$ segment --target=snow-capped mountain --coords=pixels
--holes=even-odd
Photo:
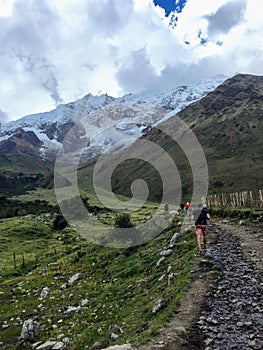
[[[202,98],[227,79],[224,75],[219,75],[210,80],[206,80],[199,83],[186,86],[178,86],[171,90],[160,92],[152,92],[146,91],[135,94],[128,94],[118,98],[114,98],[107,95],[93,96],[89,94],[74,102],[59,105],[56,109],[48,112],[25,116],[18,120],[1,125],[0,136],[0,154],[24,153],[48,159],[54,159],[58,149],[62,146],[74,150],[82,152],[82,160],[86,160],[102,153],[121,151],[153,127],[177,113],[188,105]]]

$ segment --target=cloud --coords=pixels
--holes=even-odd
[[[208,22],[208,26],[207,31],[208,37],[216,35],[221,33],[226,34],[234,27],[243,22],[244,18],[245,8],[246,10],[247,0],[239,0],[237,1],[229,2],[225,4],[221,7],[213,14],[205,15],[204,17]]]
[[[152,89],[156,84],[158,78],[156,72],[149,59],[146,52],[145,48],[139,50],[132,53],[130,59],[124,62],[119,68],[116,74],[117,81],[122,87],[125,91],[136,92],[140,89],[143,90]]]
[[[178,20],[175,28],[169,25],[173,11],[166,18],[164,9],[154,5],[153,0],[63,0],[14,0],[12,16],[0,17],[0,110],[5,111],[12,120],[24,115],[54,109],[57,104],[70,102],[80,98],[87,94],[107,93],[113,96],[120,96],[126,93],[141,91],[147,89],[163,89],[198,81],[218,74],[233,75],[236,71],[248,73],[262,74],[263,60],[263,24],[260,12],[260,0],[215,0],[211,1],[199,0],[188,0],[181,13],[176,14]]]
[[[39,81],[40,85],[48,92],[50,96],[54,101],[56,105],[62,102],[62,99],[59,94],[58,89],[58,81],[57,83],[56,73],[54,65],[50,64],[46,58],[32,55],[28,56],[24,56],[21,54],[17,54],[18,59],[20,60],[23,66],[24,71],[32,74],[37,81]]]
[[[0,109],[0,124],[3,123],[7,122],[9,118],[8,117],[7,113],[3,111]],[[1,124],[0,126],[1,128]]]

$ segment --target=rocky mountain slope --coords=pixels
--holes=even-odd
[[[0,155],[6,155],[23,154],[44,159],[55,159],[57,150],[61,145],[65,136],[77,123],[77,127],[71,140],[71,146],[76,150],[85,150],[83,158],[88,159],[104,152],[113,152],[117,150],[115,146],[118,142],[118,151],[124,149],[157,124],[169,118],[173,114],[181,110],[191,103],[198,100],[214,89],[225,80],[226,76],[218,76],[212,79],[204,81],[199,84],[176,87],[172,90],[161,92],[144,92],[136,94],[129,94],[119,98],[114,98],[107,95],[96,96],[88,95],[77,101],[63,105],[59,105],[56,109],[49,112],[26,116],[20,119],[2,125],[0,133]]]
[[[262,171],[263,161],[262,157],[263,151],[263,143],[262,139],[263,125],[262,121],[263,115],[263,76],[241,75],[241,74],[227,80],[202,99],[186,107],[175,116],[159,125],[164,129],[169,131],[169,136],[158,128],[152,129],[144,138],[154,144],[158,145],[163,148],[164,152],[170,155],[174,161],[180,173],[183,191],[186,196],[191,193],[193,183],[191,166],[183,149],[178,144],[186,135],[178,129],[178,118],[186,122],[197,138],[204,152],[207,162],[209,174],[209,192],[231,192],[250,189],[261,189],[263,185]],[[161,197],[161,191],[162,183],[153,169],[146,162],[138,164],[138,160],[131,159],[128,164],[127,162],[116,169],[113,188],[120,193],[129,193],[130,184],[136,179],[141,178],[145,180],[152,191],[152,199],[157,199]],[[188,151],[194,153],[194,149]],[[121,183],[118,179],[124,179]],[[127,152],[126,158],[130,157]]]

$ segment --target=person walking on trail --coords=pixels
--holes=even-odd
[[[185,205],[186,204],[182,203],[180,204],[181,214],[184,215]]]
[[[169,208],[169,206],[167,202],[166,201],[163,205],[164,211],[167,212],[168,212]]]
[[[209,222],[206,221],[210,219],[210,215],[208,211],[207,206],[206,204],[198,204],[198,209],[194,211],[192,218],[195,222],[195,230],[197,239],[197,243],[200,255],[202,252],[202,236],[203,238],[203,244],[204,250],[206,250],[207,244],[208,223]]]
[[[190,215],[191,208],[191,204],[188,202],[187,202],[185,207],[187,216],[189,217]]]

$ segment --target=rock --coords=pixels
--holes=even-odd
[[[165,257],[170,256],[173,252],[173,250],[171,249],[167,249],[169,250],[164,250],[160,252],[160,255]]]
[[[78,312],[79,311],[87,309],[87,307],[78,306],[74,307],[76,306],[68,306],[66,311],[64,313]]]
[[[186,331],[185,327],[181,326],[179,326],[175,328],[175,332],[178,334],[186,334],[187,331]]]
[[[165,258],[163,255],[158,261],[156,265],[156,267],[159,267],[161,263],[165,260]]]
[[[102,350],[102,344],[98,342],[95,342],[90,349],[91,350]]]
[[[62,342],[66,345],[70,345],[71,341],[69,337],[66,337],[62,339]]]
[[[84,276],[80,273],[78,273],[69,278],[68,283],[71,285],[76,281],[82,278]]]
[[[117,345],[111,346],[107,348],[101,349],[102,350],[133,350],[137,349],[133,347],[129,344],[125,344],[121,345]]]
[[[43,299],[47,297],[50,293],[50,289],[48,287],[44,287],[42,291],[41,290],[40,299]]]
[[[175,233],[172,237],[170,241],[169,248],[173,248],[174,245],[178,240],[180,236],[180,234],[179,233]]]
[[[32,318],[25,321],[24,322],[22,326],[22,330],[20,336],[21,339],[25,341],[30,341],[39,333],[40,327],[38,323],[34,320]]]
[[[112,326],[110,326],[107,335],[110,339],[115,340],[117,339],[119,334],[124,332],[123,331],[120,327],[119,327],[116,325]]]
[[[37,350],[43,350],[51,348],[58,342],[55,341],[47,341],[43,344],[39,345],[36,349]]]
[[[176,275],[174,273],[170,273],[168,276],[168,285],[170,286]]]
[[[62,342],[57,342],[52,348],[52,350],[60,350],[64,347],[64,343]]]
[[[165,303],[164,299],[157,299],[154,303],[154,305],[152,311],[155,314],[159,311],[166,307],[166,301]]]

